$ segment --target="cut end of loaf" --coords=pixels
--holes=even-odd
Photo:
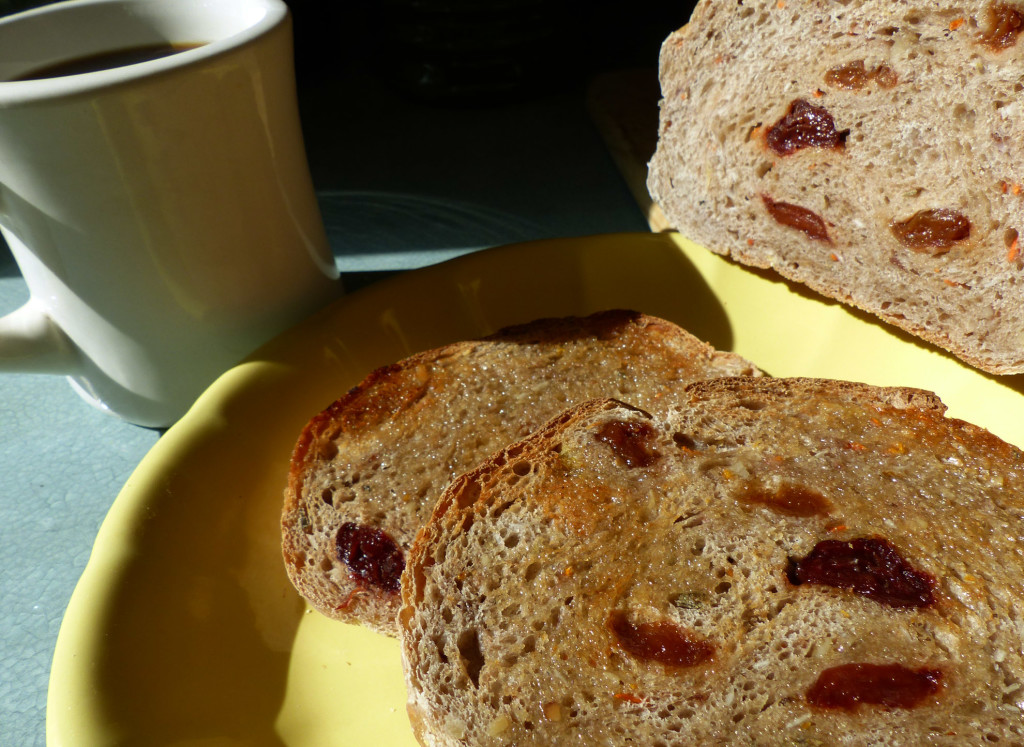
[[[672,226],[701,245],[753,266],[771,268],[826,295],[865,310],[951,352],[973,366],[997,374],[1024,373],[1024,263],[1019,250],[1019,233],[1024,225],[1024,139],[1018,114],[1024,85],[1024,43],[1016,36],[1006,46],[992,45],[994,7],[1024,18],[1024,5],[975,1],[953,8],[923,1],[894,4],[880,0],[851,4],[806,0],[733,2],[701,0],[689,24],[665,40],[661,55],[662,100],[658,147],[649,167],[648,188]]]

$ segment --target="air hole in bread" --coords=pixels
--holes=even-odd
[[[510,549],[516,547],[519,543],[520,537],[515,533],[509,533],[504,539],[504,546]]]
[[[462,632],[459,636],[457,644],[465,671],[474,687],[478,687],[480,673],[486,662],[480,646],[478,634],[474,628]]]
[[[459,509],[464,509],[475,502],[479,498],[480,490],[480,485],[474,481],[464,485],[463,489],[457,494],[457,505]]]
[[[697,444],[695,440],[687,434],[680,432],[675,432],[672,436],[674,443],[679,447],[690,450],[697,450]]]
[[[971,122],[974,120],[975,114],[974,109],[963,103],[959,103],[954,107],[952,113],[955,118]]]
[[[532,464],[527,461],[526,461],[516,463],[511,467],[515,475],[522,476],[528,475],[532,470]]]
[[[332,440],[326,440],[317,444],[317,454],[326,461],[332,460],[338,454],[338,445]]]
[[[321,493],[321,500],[327,505],[333,506],[333,490],[330,488],[325,488]]]
[[[431,640],[438,654],[439,661],[443,664],[448,664],[449,660],[445,652],[445,642],[443,638],[439,636],[431,636]]]
[[[673,523],[681,525],[681,528],[686,529],[694,528],[703,524],[704,520],[703,512],[698,511],[696,512],[682,515],[676,518]]]
[[[534,580],[541,570],[541,564],[535,561],[528,565],[524,572],[524,581],[530,582]]]

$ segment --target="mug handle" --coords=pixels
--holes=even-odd
[[[79,352],[68,336],[35,300],[30,296],[29,300],[21,307],[0,318],[0,372],[72,374],[77,372],[81,361]],[[4,193],[0,190],[0,218],[4,215]]]
[[[22,307],[0,318],[0,372],[72,374],[78,370],[80,362],[79,352],[65,333],[31,298]]]

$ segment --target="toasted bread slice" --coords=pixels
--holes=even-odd
[[[678,744],[824,745],[1019,744],[1024,740],[1024,554],[1024,453],[975,426],[943,416],[944,406],[932,393],[828,381],[734,378],[693,384],[680,411],[659,418],[605,399],[572,409],[450,484],[408,556],[399,619],[412,725],[425,745]]]
[[[596,396],[615,396],[656,412],[669,405],[684,384],[708,377],[754,373],[756,367],[736,355],[715,350],[672,323],[634,312],[610,310],[584,318],[545,319],[501,331],[483,340],[460,342],[421,353],[373,372],[364,381],[310,421],[295,446],[282,517],[283,552],[289,576],[300,593],[321,613],[337,619],[359,622],[391,635],[397,634],[398,584],[405,553],[447,482],[497,450],[522,437],[566,407]]]

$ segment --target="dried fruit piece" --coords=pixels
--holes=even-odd
[[[390,593],[397,593],[400,589],[400,579],[405,563],[402,551],[391,537],[379,529],[351,522],[347,522],[341,526],[336,536],[336,547],[338,558],[345,563],[353,577],[359,582],[376,587]]]
[[[768,212],[776,222],[801,231],[811,239],[831,244],[831,239],[828,234],[827,227],[823,219],[811,210],[791,203],[776,201],[766,195],[762,195],[762,200]]]
[[[613,421],[603,425],[595,436],[598,441],[608,444],[627,467],[645,467],[649,466],[658,459],[658,453],[651,447],[649,442],[654,438],[655,434],[654,428],[648,423],[640,421]]]
[[[899,664],[850,663],[830,668],[822,672],[806,694],[807,700],[810,704],[818,707],[851,710],[862,704],[876,705],[891,708],[913,708],[941,689],[942,671],[935,669],[921,668],[913,670]]]
[[[996,3],[989,7],[989,28],[982,37],[982,42],[995,51],[1001,51],[1015,45],[1019,35],[1024,29],[1024,12],[1020,7],[1007,3]]]
[[[751,483],[744,488],[740,495],[741,500],[751,503],[756,503],[782,514],[799,517],[823,516],[828,514],[831,508],[831,504],[821,493],[799,485],[784,484],[771,491],[756,483]]]
[[[814,105],[803,99],[797,99],[792,102],[786,114],[767,131],[765,138],[767,146],[780,155],[790,155],[804,148],[815,147],[839,150],[843,149],[849,130],[837,131],[834,120],[824,107]]]
[[[893,234],[901,244],[913,251],[937,256],[945,253],[955,244],[970,237],[971,223],[967,217],[953,209],[941,208],[919,211],[906,220],[892,223],[890,227]]]
[[[872,71],[872,77],[875,83],[880,87],[884,89],[889,89],[895,87],[898,82],[898,77],[895,71],[885,64],[881,64]]]
[[[849,541],[831,540],[820,541],[804,559],[791,559],[787,575],[791,583],[798,585],[807,583],[826,585],[849,590],[883,604],[898,608],[921,608],[932,604],[934,581],[929,574],[916,570],[904,559],[893,545],[883,538],[855,538]]]
[[[872,82],[883,88],[893,88],[897,82],[896,73],[887,65],[881,64],[871,70],[867,69],[863,60],[857,60],[830,69],[826,72],[824,78],[827,85],[846,90],[861,90]]]
[[[691,667],[708,660],[714,654],[714,647],[710,642],[687,631],[672,622],[666,621],[636,625],[630,622],[625,612],[617,610],[610,614],[607,625],[615,637],[617,645],[632,656],[642,659],[657,661],[668,666]]]

